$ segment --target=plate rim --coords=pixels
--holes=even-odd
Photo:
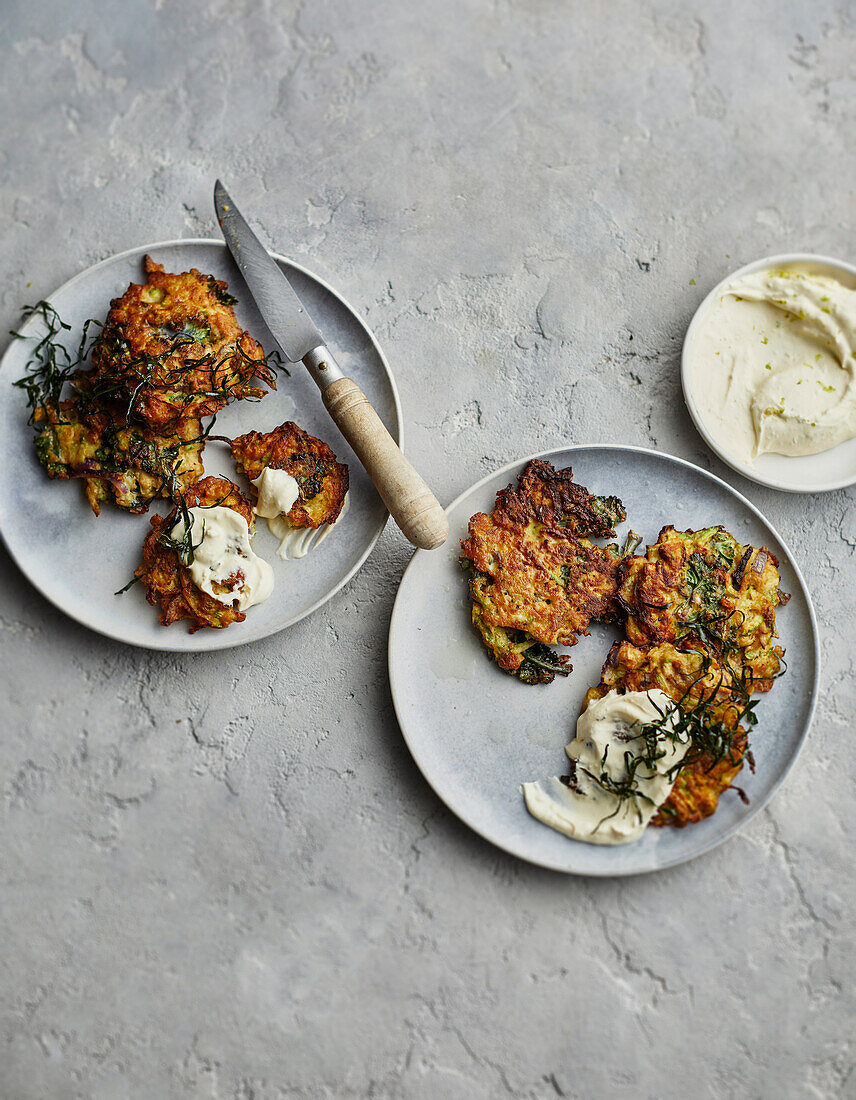
[[[815,253],[791,252],[766,256],[741,266],[716,283],[697,306],[686,330],[681,349],[680,375],[684,402],[697,431],[710,450],[722,461],[741,476],[767,488],[798,495],[808,493],[831,492],[856,484],[856,474],[836,481],[828,481],[806,486],[794,487],[776,479],[762,476],[751,466],[729,456],[714,439],[703,423],[690,391],[688,380],[688,348],[691,336],[714,299],[728,283],[737,278],[764,268],[800,263],[815,263],[842,270],[856,278],[856,265],[834,257]],[[806,456],[779,456],[797,460]]]
[[[663,871],[679,866],[708,853],[733,837],[767,806],[789,775],[802,751],[813,722],[818,701],[821,669],[821,650],[817,618],[808,586],[793,553],[776,528],[750,500],[723,479],[687,460],[666,452],[632,445],[604,443],[579,443],[541,451],[521,457],[487,474],[457,496],[445,509],[447,515],[467,497],[498,476],[507,474],[534,459],[547,459],[559,453],[587,450],[618,451],[641,454],[688,468],[724,488],[746,506],[772,533],[784,551],[805,599],[809,614],[815,662],[815,669],[808,714],[793,755],[765,796],[752,806],[749,812],[720,837],[712,839],[694,851],[654,866],[620,870],[601,869],[581,871],[563,867],[513,850],[473,825],[454,809],[432,783],[410,741],[401,714],[393,669],[393,634],[406,577],[421,556],[431,552],[417,549],[401,577],[392,610],[388,635],[387,666],[394,712],[405,744],[422,777],[447,809],[470,830],[496,848],[527,863],[561,874],[595,878],[624,878]],[[569,843],[581,843],[569,838]]]
[[[0,540],[16,567],[29,584],[66,617],[99,635],[131,647],[152,652],[199,653],[220,651],[257,643],[275,635],[308,617],[330,600],[359,572],[374,549],[389,520],[388,511],[360,558],[345,575],[322,597],[307,609],[266,633],[254,638],[229,638],[227,630],[213,631],[198,638],[201,643],[195,650],[172,643],[168,637],[160,644],[129,640],[120,632],[93,625],[83,617],[68,610],[31,577],[19,557],[9,544],[4,531],[3,511],[0,507]],[[294,269],[318,284],[340,302],[366,334],[381,363],[391,390],[396,422],[391,433],[403,452],[404,448],[403,415],[399,391],[391,367],[372,329],[345,297],[320,276],[304,265],[282,254],[268,250],[273,259]],[[209,237],[171,239],[132,247],[104,258],[78,272],[48,294],[43,300],[50,302],[53,297],[68,290],[95,271],[110,264],[152,251],[179,246],[214,247],[228,254],[228,248],[223,240]],[[0,376],[16,344],[13,338],[0,358]]]

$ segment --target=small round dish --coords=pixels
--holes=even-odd
[[[834,258],[808,253],[788,253],[763,258],[746,265],[733,272],[714,287],[699,305],[686,332],[681,355],[681,379],[685,402],[696,428],[710,449],[735,471],[756,483],[782,491],[797,493],[824,492],[843,488],[856,483],[856,438],[846,441],[827,451],[807,456],[791,456],[768,453],[760,455],[753,463],[747,463],[730,453],[710,432],[703,421],[693,396],[689,362],[693,340],[702,318],[728,285],[739,278],[767,268],[783,268],[798,265],[822,270],[827,274],[844,277],[848,285],[856,286],[856,266]]]
[[[626,876],[669,868],[701,855],[731,837],[766,805],[793,766],[809,728],[817,697],[819,653],[816,622],[807,588],[791,553],[759,510],[722,480],[681,459],[641,448],[606,445],[582,445],[522,458],[479,481],[449,505],[450,536],[444,548],[416,552],[402,579],[392,614],[389,639],[389,673],[395,711],[408,748],[427,782],[452,812],[483,838],[520,859],[561,872],[595,876]],[[570,741],[586,690],[599,681],[602,664],[620,629],[592,623],[591,633],[570,650],[573,673],[548,685],[527,686],[500,671],[489,659],[471,624],[467,580],[457,561],[471,515],[492,509],[496,492],[514,480],[531,458],[544,458],[558,468],[572,466],[575,479],[595,493],[619,495],[629,518],[617,533],[620,542],[630,527],[651,544],[663,525],[696,529],[720,522],[742,543],[768,547],[779,559],[782,586],[792,597],[776,616],[781,645],[787,650],[788,671],[757,705],[758,723],[751,737],[756,769],[744,768],[737,781],[750,800],[747,806],[734,792],[722,798],[716,814],[683,829],[650,827],[637,842],[606,848],[569,839],[529,816],[520,783],[563,774],[565,744]]]
[[[338,528],[304,559],[283,561],[276,556],[277,542],[263,521],[258,523],[253,548],[273,566],[276,587],[267,601],[249,610],[245,621],[222,630],[204,629],[190,635],[184,622],[162,627],[138,584],[121,596],[113,595],[134,575],[151,515],[168,511],[168,501],[155,501],[146,515],[130,515],[108,504],[97,519],[90,510],[78,483],[49,480],[37,461],[23,392],[10,384],[22,375],[33,341],[13,339],[0,363],[0,430],[5,448],[0,468],[0,534],[12,558],[31,583],[58,608],[82,624],[112,639],[155,650],[193,652],[224,649],[262,639],[304,618],[332,597],[362,567],[385,525],[387,512],[370,479],[323,407],[317,387],[300,363],[277,378],[277,389],[260,401],[238,401],[218,413],[215,432],[233,437],[250,430],[267,431],[290,419],[327,442],[350,470],[350,507]],[[81,327],[89,316],[103,321],[112,298],[122,294],[130,282],[142,282],[142,258],[147,252],[169,271],[183,272],[193,267],[226,281],[238,300],[235,310],[239,323],[256,336],[267,352],[276,346],[222,240],[188,239],[147,245],[115,255],[82,272],[49,296],[51,304],[71,327],[67,345],[76,349]],[[332,287],[295,262],[275,256],[348,373],[358,382],[400,445],[402,417],[396,386],[384,354],[368,327]],[[203,455],[206,474],[219,474],[241,483],[227,446],[209,441]],[[20,330],[25,335],[37,327],[32,320]]]

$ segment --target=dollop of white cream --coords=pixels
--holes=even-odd
[[[241,611],[266,600],[272,592],[274,581],[273,571],[270,565],[253,552],[250,542],[248,524],[242,515],[227,506],[189,508],[191,527],[191,541],[194,547],[193,560],[188,567],[193,582],[203,591],[219,602],[230,605],[236,600]],[[172,538],[180,542],[186,536],[186,523],[180,518],[172,533]]]
[[[701,317],[688,351],[689,391],[704,426],[726,450],[746,463],[767,452],[797,456],[823,452],[856,435],[856,291],[830,276],[806,270],[767,270],[754,273],[732,282],[720,299]]]
[[[572,838],[594,844],[615,845],[636,841],[671,791],[676,773],[668,774],[683,758],[690,744],[674,731],[679,709],[660,689],[619,694],[614,690],[591,702],[577,721],[576,736],[565,750],[574,764],[571,788],[556,777],[522,785],[527,808],[541,822]],[[627,779],[636,759],[642,757],[634,769],[634,795],[622,798],[607,788],[610,780],[619,783]],[[654,751],[648,751],[642,732],[643,727],[658,722]]]
[[[345,494],[342,510],[333,524],[323,524],[319,528],[293,527],[285,515],[278,515],[267,519],[268,526],[272,534],[281,541],[277,552],[278,556],[284,560],[301,558],[314,549],[328,536],[330,532],[342,519],[349,507],[349,492]]]
[[[265,467],[260,476],[250,482],[257,488],[258,497],[254,510],[257,515],[267,519],[271,519],[289,512],[299,497],[299,485],[295,478],[284,470]]]

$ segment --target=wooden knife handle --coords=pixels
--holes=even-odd
[[[369,401],[354,381],[346,376],[331,383],[321,393],[327,410],[369,474],[395,522],[410,542],[421,549],[434,549],[445,543],[449,530],[448,520],[438,500],[398,447]]]

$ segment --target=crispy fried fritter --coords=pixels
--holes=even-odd
[[[190,634],[203,627],[222,629],[245,619],[246,615],[238,609],[238,600],[229,606],[215,599],[194,584],[189,569],[183,565],[177,551],[167,544],[170,534],[178,520],[179,510],[176,506],[167,517],[152,516],[151,529],[144,540],[142,562],[134,573],[144,584],[148,603],[160,606],[159,619],[164,626],[185,618],[190,620]],[[203,479],[185,494],[187,508],[221,506],[233,509],[245,518],[252,536],[254,526],[254,516],[251,504],[230,480],[210,476]]]
[[[48,476],[55,479],[80,478],[88,501],[94,513],[99,516],[101,503],[111,499],[120,507],[135,514],[147,511],[150,501],[158,497],[168,497],[191,488],[203,474],[202,453],[204,444],[200,420],[190,418],[179,423],[171,435],[161,435],[142,425],[129,425],[121,408],[96,405],[89,399],[83,384],[78,384],[78,392],[72,400],[60,402],[58,409],[49,404],[35,410],[34,420],[38,430],[35,441],[37,455]]]
[[[679,828],[698,822],[716,812],[719,798],[724,792],[734,786],[734,781],[747,757],[748,744],[746,731],[740,726],[734,733],[730,754],[717,762],[699,760],[686,765],[678,774],[669,797],[650,823],[656,826],[670,825]]]
[[[522,526],[503,522],[503,517],[478,514],[470,522],[470,537],[462,542],[463,553],[476,569],[470,586],[473,597],[481,606],[484,620],[493,625],[524,631],[536,640],[548,644],[574,645],[579,634],[586,634],[592,618],[603,615],[608,609],[616,590],[615,571],[617,559],[609,552],[567,533],[557,535],[534,522]]]
[[[613,643],[603,667],[601,683],[587,692],[582,708],[614,689],[620,692],[660,689],[685,712],[699,711],[707,732],[706,743],[691,748],[669,796],[653,820],[653,824],[683,827],[715,812],[720,794],[730,786],[742,767],[747,747],[747,735],[739,723],[748,701],[741,685],[704,647],[682,650],[669,643],[637,646],[627,641]]]
[[[575,645],[579,634],[587,634],[591,620],[610,616],[617,587],[616,568],[620,557],[614,548],[601,548],[590,542],[584,533],[614,534],[614,523],[624,518],[624,510],[617,498],[597,498],[572,483],[570,469],[556,472],[549,463],[536,460],[528,464],[516,486],[499,491],[492,514],[476,513],[469,522],[469,537],[461,542],[463,563],[471,573],[472,621],[498,666],[528,683],[551,682],[555,673],[566,674],[572,669],[567,658],[560,658],[546,647],[552,644]]]
[[[505,514],[515,522],[523,523],[534,520],[547,527],[567,529],[577,536],[598,537],[611,537],[615,535],[615,526],[626,519],[626,513],[620,500],[616,497],[593,496],[582,486],[574,482],[571,467],[557,471],[548,461],[534,459],[528,463],[519,479],[517,488],[508,487],[497,494],[497,507],[501,506]]]
[[[713,646],[719,652],[737,656],[753,691],[768,691],[780,669],[783,650],[772,642],[776,634],[775,607],[790,598],[779,590],[778,561],[770,550],[741,545],[721,526],[683,533],[667,525],[660,533],[656,543],[648,547],[646,556],[629,558],[620,568],[619,602],[627,611],[626,635],[630,641],[638,644],[695,639]]]
[[[527,684],[546,683],[552,682],[556,674],[565,675],[571,671],[570,658],[566,655],[558,655],[546,645],[536,641],[524,631],[509,629],[491,624],[484,617],[482,604],[474,596],[472,606],[472,622],[497,665]],[[473,577],[472,585],[485,580],[489,582],[489,578],[478,575]]]
[[[348,466],[337,461],[331,448],[321,440],[310,435],[293,422],[287,422],[267,433],[251,432],[230,441],[237,468],[251,480],[258,478],[266,467],[284,470],[297,480],[300,494],[295,504],[287,514],[290,525],[297,528],[317,528],[323,524],[334,523],[341,513],[349,485]]]
[[[275,382],[260,345],[238,325],[232,306],[236,300],[227,294],[226,283],[194,270],[180,274],[167,273],[147,255],[144,259],[147,281],[144,285],[131,284],[121,297],[114,299],[93,354],[96,391],[132,404],[134,414],[156,429],[174,425],[184,418],[212,415],[234,399],[263,397],[266,390],[249,385],[254,377],[275,389]]]

